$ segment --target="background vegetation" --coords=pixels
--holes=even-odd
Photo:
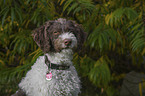
[[[41,25],[48,20],[60,18],[65,18],[74,20],[78,23],[82,24],[84,28],[88,35],[88,37],[80,54],[76,53],[74,55],[74,64],[76,67],[82,82],[82,92],[81,96],[118,96],[121,86],[125,74],[133,70],[139,72],[145,72],[145,36],[145,0],[1,0],[0,3],[0,96],[9,96],[16,91],[18,87],[17,84],[31,67],[32,65],[38,57],[38,56],[43,55],[42,51],[38,47],[33,40],[31,36],[31,31],[37,27]]]

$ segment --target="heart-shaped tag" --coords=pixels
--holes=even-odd
[[[50,72],[46,74],[46,80],[50,80],[49,81],[52,79],[52,73]]]

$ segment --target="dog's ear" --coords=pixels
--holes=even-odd
[[[75,28],[75,30],[74,34],[76,35],[78,42],[78,48],[76,49],[81,50],[84,43],[87,37],[87,33],[86,32],[85,33],[81,24],[78,24],[74,21],[72,21],[73,24]]]
[[[45,53],[49,52],[51,47],[50,42],[50,38],[48,30],[49,28],[53,23],[53,21],[47,21],[46,23],[38,28],[36,28],[36,29],[32,31],[32,36],[37,45],[41,48],[41,50]]]

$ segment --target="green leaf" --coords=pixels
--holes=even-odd
[[[138,15],[136,11],[131,8],[126,8],[124,9],[124,13],[128,18],[128,19],[132,21],[136,18],[137,18]]]
[[[78,7],[74,10],[73,15],[80,11],[81,9],[81,7]]]
[[[68,14],[78,6],[78,3],[74,3],[68,10],[67,14]]]
[[[2,16],[4,12],[8,9],[8,6],[7,6],[0,11],[0,16]]]
[[[15,17],[14,8],[12,6],[11,11],[11,22],[13,22]]]
[[[91,70],[89,76],[90,80],[99,87],[100,86],[108,86],[108,84],[110,81],[110,77],[111,77],[109,68],[106,61],[104,57],[103,56],[97,60],[94,66]]]
[[[103,43],[102,36],[100,35],[98,40],[100,49],[102,49],[103,45]]]
[[[19,17],[20,23],[22,23],[23,19],[22,14],[23,16],[22,11],[22,10],[16,6],[15,5],[15,10]]]
[[[73,1],[74,0],[69,0],[64,4],[63,11],[63,12],[68,8]]]
[[[3,25],[6,17],[9,11],[9,7],[5,12],[2,18],[2,25]]]

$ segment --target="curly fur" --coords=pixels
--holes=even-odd
[[[60,18],[61,19],[46,22],[44,25],[34,30],[32,35],[34,39],[34,40],[47,56],[51,63],[54,63],[60,65],[65,65],[70,66],[69,69],[64,70],[60,70],[52,69],[50,70],[53,76],[51,81],[47,81],[45,77],[48,70],[48,66],[45,64],[45,60],[44,56],[40,56],[37,60],[35,64],[31,67],[31,69],[22,80],[19,84],[20,89],[24,91],[27,96],[77,96],[80,92],[80,81],[75,68],[73,65],[72,61],[73,57],[73,50],[81,48],[85,38],[85,35],[83,30],[81,26],[73,21]],[[71,41],[69,45],[65,44],[66,39]],[[17,95],[12,95],[15,96],[19,96]]]
[[[68,53],[70,54],[67,53],[71,51],[69,50],[63,50],[67,52],[53,53],[48,53],[47,55],[51,61],[51,62],[58,63],[62,62],[70,65],[70,68],[66,70],[58,70],[52,69],[51,71],[53,75],[52,79],[51,81],[47,81],[45,78],[46,73],[47,71],[47,67],[44,61],[44,56],[39,57],[36,62],[32,67],[32,69],[28,72],[26,76],[21,82],[19,85],[19,87],[23,89],[26,93],[29,96],[77,96],[80,91],[80,81],[78,77],[77,73],[71,61],[72,59],[72,53]]]

